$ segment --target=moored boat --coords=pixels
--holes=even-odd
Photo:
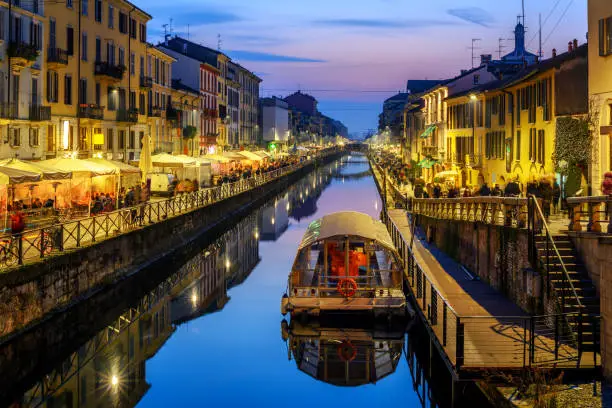
[[[283,297],[281,305],[281,313],[318,315],[322,313],[353,312],[372,313],[376,316],[406,315],[406,298],[403,291],[403,273],[396,250],[387,231],[382,223],[365,214],[356,212],[339,212],[322,217],[310,224],[300,244],[288,281],[288,291]]]

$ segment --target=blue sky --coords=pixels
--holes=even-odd
[[[521,0],[432,0],[428,1],[406,0],[312,0],[299,2],[282,0],[175,0],[171,2],[156,0],[135,0],[136,4],[155,16],[149,25],[150,39],[156,42],[163,37],[163,25],[172,22],[173,32],[205,45],[217,48],[219,34],[222,49],[240,63],[260,75],[264,81],[261,87],[262,96],[286,95],[298,89],[308,91],[320,101],[320,110],[345,122],[351,132],[361,132],[375,127],[383,99],[404,88],[406,79],[435,79],[455,76],[462,69],[471,67],[471,38],[480,38],[478,53],[489,53],[497,57],[500,37],[506,53],[512,50],[513,29],[521,7]],[[527,37],[530,50],[537,52],[538,15],[542,15],[545,58],[551,56],[551,49],[565,50],[569,41],[577,38],[581,44],[585,42],[587,27],[586,0],[525,0]]]

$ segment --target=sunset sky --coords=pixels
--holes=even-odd
[[[262,78],[261,96],[284,96],[298,89],[310,93],[320,101],[320,111],[343,122],[349,127],[349,132],[361,132],[376,127],[383,100],[404,88],[407,79],[433,79],[453,77],[462,69],[471,68],[471,38],[480,38],[478,54],[489,53],[497,57],[499,38],[504,38],[505,52],[513,50],[513,30],[521,9],[520,0],[368,0],[310,0],[306,1],[278,0],[174,0],[170,2],[158,0],[135,0],[136,4],[154,16],[148,27],[150,40],[156,43],[163,38],[163,25],[172,23],[173,33],[186,37],[188,31],[191,40],[217,49],[217,35],[221,35],[221,49],[241,64],[255,72]],[[525,0],[527,41],[532,52],[538,52],[538,14],[542,14],[544,58],[548,58],[555,47],[561,52],[566,50],[568,41],[577,38],[581,44],[585,42],[587,27],[586,0]]]

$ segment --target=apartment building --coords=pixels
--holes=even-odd
[[[612,2],[605,0],[588,0],[588,40],[590,45],[588,56],[589,69],[588,74],[589,82],[588,86],[591,114],[596,125],[594,132],[595,141],[593,145],[592,159],[589,180],[593,195],[601,194],[601,185],[604,173],[612,169],[612,75],[609,75],[612,71]]]
[[[173,64],[176,60],[161,49],[148,43],[146,58],[141,56],[139,61],[140,91],[138,104],[139,115],[147,115],[148,134],[151,138],[153,152],[158,153],[162,152],[177,153],[178,150],[174,151],[174,144],[172,130],[172,125],[165,115],[171,103],[172,87],[172,74]]]
[[[228,61],[228,70],[226,80],[227,98],[228,98],[226,123],[227,125],[227,143],[229,147],[238,148],[241,146],[243,141],[240,137],[240,112],[241,88],[239,80],[239,76],[240,68],[231,61]]]
[[[203,62],[200,66],[200,92],[202,96],[202,120],[201,127],[202,131],[200,139],[200,154],[213,153],[217,151],[217,139],[219,135],[218,130],[218,120],[219,116],[218,109],[218,80],[220,71],[214,66]]]
[[[57,2],[50,2],[46,4],[48,45],[46,83],[46,98],[51,107],[51,123],[48,129],[47,158],[72,152],[81,157],[96,155],[123,161],[138,160],[142,138],[148,131],[146,115],[140,114],[139,103],[144,101],[138,95],[141,91],[139,77],[136,67],[137,61],[143,61],[147,54],[147,23],[152,17],[128,1],[122,0],[68,0]]]
[[[185,155],[196,156],[200,156],[200,140],[202,120],[201,119],[203,100],[202,96],[199,90],[183,83],[179,80],[172,80],[171,108],[167,111],[167,117],[171,124],[172,139],[174,143],[173,152],[180,152]]]
[[[240,144],[243,146],[254,146],[258,144],[260,137],[260,131],[258,123],[259,85],[262,81],[258,76],[238,64],[235,64],[238,69],[238,74],[240,86]]]
[[[44,1],[34,0],[13,5],[10,10],[5,8],[0,9],[0,60],[0,157],[18,157],[22,159],[43,159],[46,127],[50,120],[50,109],[43,105],[44,76],[45,40],[43,33],[44,21]]]

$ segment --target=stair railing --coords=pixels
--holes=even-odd
[[[544,215],[536,197],[532,195],[528,197],[529,209],[528,225],[529,231],[529,256],[531,264],[535,267],[544,270],[546,274],[547,284],[547,292],[550,297],[551,278],[550,271],[551,262],[560,266],[562,274],[561,296],[556,295],[558,305],[560,314],[564,316],[569,330],[572,334],[577,344],[580,353],[582,346],[583,318],[583,305],[572,282],[566,266],[559,252]],[[546,259],[544,267],[542,267],[538,251],[536,238],[539,234],[545,238],[545,255]],[[578,310],[578,314],[570,313],[566,313],[566,297],[569,290],[571,296],[575,299]],[[576,334],[572,328],[572,322],[578,331]],[[551,260],[551,250],[553,254]]]

